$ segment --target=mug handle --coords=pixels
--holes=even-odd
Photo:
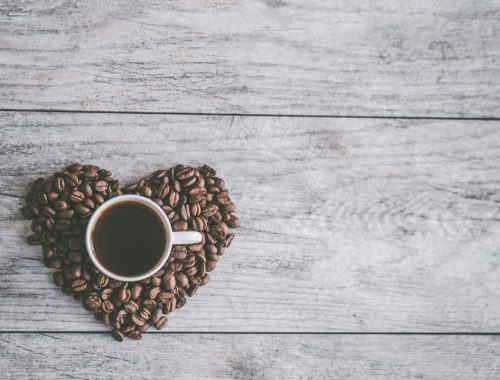
[[[195,244],[202,242],[203,236],[202,238],[202,234],[199,232],[193,231],[176,231],[172,232],[172,244],[176,245],[180,245]]]

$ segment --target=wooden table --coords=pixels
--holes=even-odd
[[[270,0],[144,1],[16,1],[0,3],[0,368],[3,378],[68,378],[359,379],[499,379],[500,370],[500,1],[327,1]],[[213,274],[211,283],[170,316],[167,332],[146,334],[141,341],[114,342],[92,315],[51,283],[51,271],[42,265],[40,249],[25,244],[30,224],[20,217],[21,196],[36,177],[48,175],[74,161],[94,163],[112,170],[123,183],[174,163],[211,164],[224,177],[239,209],[243,227]]]

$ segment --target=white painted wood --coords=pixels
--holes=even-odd
[[[0,108],[192,112],[341,115],[373,115],[499,117],[500,87],[500,28],[499,17],[500,1],[450,0],[424,0],[413,2],[390,0],[369,1],[353,0],[332,1],[266,0],[221,0],[172,2],[168,1],[105,1],[95,0],[82,2],[18,0],[0,5]]]
[[[4,378],[23,379],[27,378],[76,379],[152,378],[213,379],[392,379],[480,380],[498,379],[500,375],[500,336],[378,336],[282,335],[160,334],[154,335],[148,334],[140,341],[114,342],[110,336],[101,334],[63,334],[0,334],[0,367]]]
[[[73,161],[91,162],[107,167],[126,182],[159,168],[181,162],[214,165],[226,181],[239,210],[243,226],[212,276],[212,281],[170,317],[169,331],[340,331],[499,332],[500,322],[500,164],[500,122],[453,121],[177,116],[145,115],[9,113],[0,113],[0,193],[21,194],[37,176],[47,175]],[[21,199],[0,195],[0,293],[0,322],[2,330],[77,331],[103,331],[102,327],[72,299],[61,294],[50,282],[50,271],[42,266],[40,249],[24,244],[30,225],[18,215]]]

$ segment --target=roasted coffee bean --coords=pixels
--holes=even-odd
[[[61,211],[56,214],[56,217],[59,219],[71,219],[75,215],[75,211],[70,209],[62,211]]]
[[[33,219],[35,216],[30,206],[28,205],[26,205],[21,208],[21,212],[24,218],[29,219]]]
[[[119,288],[123,284],[122,281],[117,280],[113,279],[109,279],[108,284],[107,286],[113,289]]]
[[[111,323],[111,318],[110,316],[111,314],[102,313],[102,321],[104,325],[109,326]]]
[[[81,277],[82,272],[81,265],[79,264],[73,264],[71,267],[71,274],[74,278],[78,278]]]
[[[66,210],[68,206],[66,202],[61,200],[59,200],[54,202],[53,206],[56,211],[61,211]]]
[[[86,216],[90,214],[90,209],[86,207],[81,204],[76,204],[78,205],[75,205],[74,209],[77,214],[81,216]]]
[[[188,285],[189,281],[188,282],[188,277],[183,273],[181,272],[179,272],[175,274],[176,281],[178,286],[184,287]]]
[[[27,237],[28,244],[33,245],[41,245],[42,243],[42,239],[41,235],[35,233]]]
[[[100,296],[102,300],[106,300],[110,299],[110,298],[113,294],[114,293],[113,289],[109,288],[105,288],[100,291]]]
[[[92,195],[92,188],[89,182],[88,181],[84,181],[80,186],[80,192],[84,194],[85,197],[91,197]],[[83,202],[83,199],[82,200]]]
[[[101,193],[106,191],[108,188],[108,184],[106,181],[100,180],[101,181],[97,181],[94,186],[95,190]]]
[[[113,337],[119,342],[122,342],[124,337],[124,334],[118,329],[114,329],[112,332]]]
[[[145,186],[140,189],[141,196],[142,195],[149,198],[152,194],[152,191],[150,187],[146,186]]]
[[[226,223],[222,222],[217,223],[219,224],[210,227],[210,233],[218,240],[224,240],[224,239],[229,232],[229,229]]]
[[[133,300],[137,300],[140,296],[142,292],[142,286],[139,284],[135,283],[130,286],[130,290],[131,294],[130,298]]]
[[[197,231],[203,231],[207,229],[208,225],[206,218],[202,216],[198,216],[192,220],[192,227]]]
[[[198,285],[193,285],[189,287],[187,293],[188,296],[191,297],[193,296],[199,287]]]
[[[157,302],[161,304],[165,304],[169,302],[170,300],[174,298],[174,294],[170,292],[162,292],[160,293],[159,293],[156,299]]]
[[[123,303],[127,302],[130,298],[131,297],[131,293],[130,289],[126,288],[120,288],[120,289],[118,292],[117,297],[120,302]]]
[[[207,272],[210,272],[214,270],[216,266],[216,261],[211,260],[207,260],[205,267]]]
[[[157,304],[155,300],[151,299],[147,299],[143,301],[142,306],[147,309],[152,310],[156,307]]]
[[[71,223],[69,219],[59,219],[55,222],[54,227],[57,230],[66,230],[71,227]]]
[[[177,220],[179,221],[174,222],[172,226],[172,229],[175,231],[187,231],[188,229],[188,224],[186,221],[182,220]]]
[[[83,165],[82,165],[78,163],[73,163],[75,164],[71,164],[67,169],[68,171],[72,173],[76,173],[82,171]]]
[[[178,210],[179,217],[183,220],[188,221],[190,216],[190,209],[188,205],[186,204],[184,204],[179,207],[179,212]]]
[[[131,317],[132,322],[137,326],[141,326],[145,324],[145,319],[140,316],[141,315],[136,314],[132,314]]]
[[[80,292],[84,291],[87,287],[87,282],[83,279],[76,279],[72,281],[71,286],[72,290],[75,292]]]
[[[208,218],[214,215],[218,212],[218,208],[217,205],[213,204],[207,204],[207,205],[201,212],[204,217]]]
[[[166,273],[162,278],[162,286],[167,290],[171,290],[175,289],[176,284],[176,280],[174,275],[170,273]]]
[[[54,179],[54,190],[59,193],[63,191],[65,188],[65,182],[63,178],[59,177],[58,177]]]
[[[84,303],[87,309],[94,311],[95,310],[99,309],[101,306],[101,301],[100,297],[95,294],[93,294],[86,297]]]
[[[126,303],[125,303],[123,307],[125,311],[126,311],[130,314],[136,313],[138,309],[138,305],[134,301],[130,300]]]
[[[137,326],[136,329],[138,331],[141,333],[143,333],[147,331],[150,327],[151,326],[147,323],[145,323],[145,324],[141,326]]]
[[[83,205],[84,206],[91,210],[92,209],[96,206],[95,205],[92,199],[90,198],[85,199],[82,203]]]
[[[166,198],[169,192],[169,188],[168,184],[161,184],[158,188],[156,192],[157,199],[158,198],[162,199]]]
[[[103,312],[108,314],[113,312],[115,308],[112,302],[108,300],[105,300],[102,304],[101,308]]]
[[[109,282],[109,277],[107,276],[103,273],[98,273],[95,277],[93,283],[93,288],[97,290],[107,286]]]
[[[156,287],[161,285],[161,278],[153,277],[151,277],[149,284],[150,287]]]
[[[100,204],[104,203],[105,201],[104,197],[100,194],[94,194],[93,198],[94,196],[95,203]]]
[[[231,203],[231,201],[228,193],[224,191],[224,192],[219,193],[217,196],[217,200],[219,204],[223,205],[227,205]]]
[[[142,337],[142,336],[139,331],[140,330],[135,329],[127,333],[127,336],[131,338],[132,339],[136,340],[140,340]]]
[[[146,294],[146,297],[150,299],[156,299],[156,298],[161,291],[160,287],[154,287],[150,289],[149,289]]]
[[[186,303],[186,298],[182,296],[178,298],[177,297],[176,304],[176,309],[182,308]]]
[[[166,327],[168,321],[166,317],[160,317],[154,324],[154,325],[157,330],[160,330]]]
[[[70,187],[74,187],[78,186],[80,181],[79,180],[76,174],[72,173],[66,173],[65,178],[66,176],[66,184]]]
[[[121,329],[123,333],[127,334],[135,329],[135,325],[132,323],[127,323],[129,324],[123,325]]]
[[[169,194],[168,199],[168,203],[172,208],[176,208],[178,204],[179,200],[179,196],[178,192],[175,191],[171,191]]]
[[[82,260],[82,256],[81,252],[77,251],[70,251],[67,257],[68,260],[72,263],[80,263]]]
[[[63,272],[57,271],[59,272],[54,272],[53,277],[54,282],[56,286],[61,287],[63,286],[64,282],[64,277],[62,273]]]

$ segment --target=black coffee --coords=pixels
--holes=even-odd
[[[160,218],[148,207],[135,202],[123,202],[112,206],[102,214],[95,225],[92,238],[95,253],[101,264],[111,272],[125,276],[139,276],[149,271],[160,261],[164,252],[166,241],[166,234]]]

